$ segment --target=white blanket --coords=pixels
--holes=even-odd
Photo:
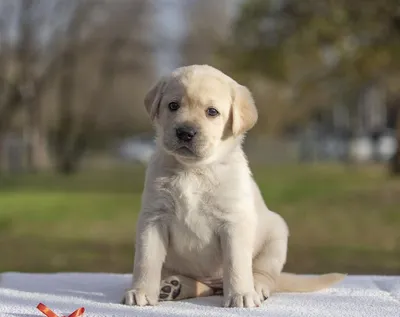
[[[67,316],[80,307],[85,307],[84,317],[103,317],[121,316],[132,317],[173,316],[177,317],[188,316],[210,317],[237,316],[264,316],[279,317],[294,316],[343,317],[350,316],[381,317],[400,317],[400,277],[368,276],[349,276],[342,282],[328,289],[312,293],[289,293],[275,294],[260,307],[249,309],[224,308],[220,307],[221,297],[200,298],[176,302],[165,302],[155,307],[129,307],[118,304],[126,287],[130,285],[130,275],[116,274],[103,274],[71,273],[47,274],[6,273],[0,276],[0,317],[6,317],[10,316],[23,317],[45,316],[35,307],[41,302],[49,307],[59,316]]]

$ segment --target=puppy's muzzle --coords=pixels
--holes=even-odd
[[[189,142],[194,138],[197,133],[196,129],[192,127],[187,126],[183,126],[176,129],[176,135],[178,139],[185,142]]]

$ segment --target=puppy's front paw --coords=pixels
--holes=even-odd
[[[253,307],[257,307],[261,305],[261,303],[259,295],[254,291],[242,294],[234,294],[226,296],[224,302],[224,307],[243,307],[248,308]]]
[[[147,294],[144,290],[138,289],[131,289],[126,291],[122,300],[121,303],[122,304],[130,306],[144,306],[148,305],[153,306],[157,304],[158,303],[157,296],[151,296],[148,292]]]

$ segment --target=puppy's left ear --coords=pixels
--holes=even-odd
[[[152,121],[155,119],[158,113],[162,97],[163,90],[166,83],[166,79],[163,77],[148,91],[144,99],[144,104],[147,111]]]
[[[232,132],[234,136],[238,136],[250,130],[256,123],[258,119],[258,112],[252,95],[248,88],[239,84],[235,84],[234,90],[233,102],[231,110],[232,122]]]

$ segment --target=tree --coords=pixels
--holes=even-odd
[[[116,112],[126,116],[126,107],[116,107],[114,99],[115,83],[120,77],[129,73],[131,78],[127,81],[132,83],[132,77],[138,77],[145,83],[151,69],[150,47],[146,41],[146,29],[143,25],[144,21],[143,17],[148,16],[150,8],[145,0],[139,0],[134,2],[123,2],[118,5],[112,5],[106,1],[96,3],[98,11],[109,12],[105,21],[100,25],[96,26],[85,40],[79,40],[79,32],[82,28],[93,8],[83,7],[78,5],[66,37],[66,45],[62,55],[62,61],[59,94],[59,114],[58,123],[54,131],[54,145],[59,171],[68,174],[76,170],[86,150],[91,143],[113,131],[109,130],[112,117],[116,117]],[[138,116],[130,122],[131,126],[128,130],[133,131],[135,122],[138,126],[141,120]],[[88,73],[94,85],[90,85],[84,82]],[[130,107],[131,100],[125,100],[126,105]],[[118,124],[114,122],[111,129],[116,129]],[[130,92],[135,91],[135,87],[130,87]],[[73,104],[78,104],[80,109],[75,108]],[[148,61],[142,60],[145,55]],[[129,54],[129,61],[125,56]]]
[[[229,9],[232,4],[232,0],[221,0],[217,1],[211,0],[196,0],[192,1],[183,2],[182,6],[184,25],[185,23],[183,39],[180,44],[179,50],[181,62],[181,65],[199,64],[206,63],[212,63],[214,53],[219,44],[226,38],[232,18]]]
[[[19,15],[16,44],[10,39],[3,40],[0,55],[0,66],[6,70],[0,86],[3,90],[0,102],[0,131],[7,132],[15,118],[22,115],[23,121],[19,120],[17,129],[24,132],[29,145],[27,153],[29,170],[39,169],[47,148],[57,170],[63,173],[70,173],[76,171],[84,154],[89,147],[122,134],[149,128],[140,117],[132,114],[142,114],[143,86],[148,87],[153,79],[152,47],[149,41],[150,18],[152,7],[147,0],[112,2],[103,0],[93,1],[65,0],[47,0],[41,1],[21,0],[7,2],[10,8]],[[4,21],[4,25],[10,27],[11,21]],[[8,15],[0,15],[5,20]]]
[[[332,107],[335,103],[344,102],[351,106],[354,94],[366,84],[373,81],[386,87],[390,96],[399,92],[388,90],[387,78],[399,78],[400,57],[399,4],[398,0],[370,1],[348,1],[342,0],[334,1],[322,0],[317,2],[310,0],[284,0],[278,1],[248,0],[243,3],[232,34],[231,44],[222,49],[224,56],[230,55],[228,67],[245,77],[256,76],[273,80],[286,86],[290,93],[290,110],[286,120],[282,123],[282,129],[298,121],[306,120],[322,107]]]
[[[5,37],[1,43],[8,49],[1,51],[3,57],[2,62],[8,66],[3,66],[3,99],[0,108],[0,138],[13,124],[15,117],[23,113],[24,121],[22,129],[27,142],[27,166],[30,171],[47,168],[49,163],[46,132],[43,126],[42,117],[42,109],[40,99],[49,82],[54,78],[56,71],[56,59],[54,58],[58,39],[57,35],[59,30],[48,25],[43,16],[44,3],[30,0],[4,2],[2,20],[5,34],[9,33],[9,29],[13,27],[9,20],[12,16],[13,11],[17,12],[18,20],[16,29],[17,37],[14,45],[13,40]],[[41,50],[39,36],[43,27],[53,31],[44,51],[51,52],[45,57],[50,61],[43,63],[39,56]],[[58,10],[58,6],[64,2],[59,0],[55,6],[53,1],[46,4],[50,12]]]
[[[96,2],[97,9],[106,11],[114,9],[103,24],[94,28],[86,40],[79,40],[79,34],[84,24],[89,19],[88,15],[94,10],[89,6],[77,5],[66,35],[66,43],[65,48],[61,55],[61,71],[59,91],[59,108],[58,123],[54,130],[54,145],[59,171],[68,174],[76,171],[85,151],[95,137],[99,137],[102,133],[102,119],[104,112],[108,112],[114,103],[113,97],[114,83],[122,73],[129,71],[145,79],[145,73],[150,71],[144,62],[140,64],[136,61],[121,65],[123,52],[129,51],[132,56],[148,56],[149,48],[143,38],[138,37],[144,31],[141,18],[147,14],[148,7],[145,0],[123,3],[116,7],[109,6],[107,2]],[[84,91],[86,89],[82,82],[86,75],[79,71],[83,69],[89,73],[91,77],[96,76],[95,85],[89,88],[88,96]],[[87,57],[97,62],[85,64],[81,62]],[[136,39],[132,37],[132,29],[136,32]],[[76,102],[80,105],[80,110],[73,106]],[[85,98],[81,98],[79,94],[86,94]],[[112,32],[108,29],[113,26]],[[117,110],[114,106],[113,113]]]

